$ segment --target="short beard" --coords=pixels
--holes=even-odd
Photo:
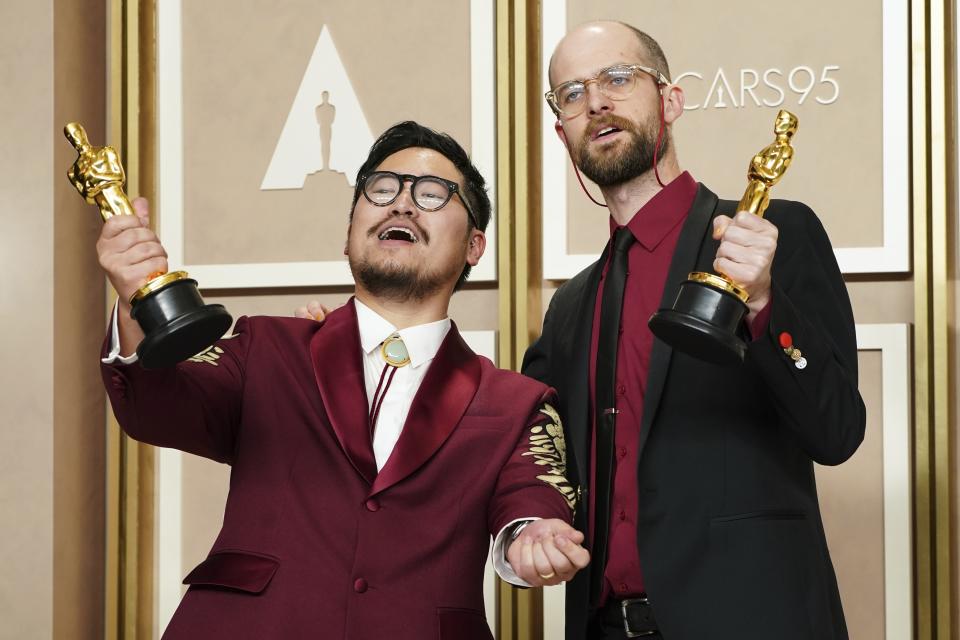
[[[592,155],[589,151],[590,135],[585,134],[575,149],[575,155],[579,169],[598,186],[605,187],[625,183],[651,170],[654,165],[654,152],[660,124],[658,116],[655,122],[637,125],[615,115],[602,122],[600,126],[592,127],[593,131],[612,125],[630,135],[623,151],[613,157]],[[662,158],[669,150],[669,137],[665,131],[657,157]]]
[[[383,265],[376,265],[365,259],[355,260],[350,256],[349,265],[355,281],[373,296],[395,302],[412,301],[421,301],[440,291],[444,287],[446,279],[442,274],[426,272],[394,263]]]

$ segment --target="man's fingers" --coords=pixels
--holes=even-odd
[[[528,538],[523,541],[521,548],[521,564],[523,567],[535,570],[533,555],[533,543],[531,539]]]
[[[580,531],[570,526],[567,531],[561,533],[562,537],[578,545],[583,543],[585,538],[584,534]]]
[[[123,233],[128,230],[143,227],[138,217],[122,215],[124,216],[114,216],[104,221],[101,236],[102,239],[111,239]]]
[[[162,259],[165,264],[167,257],[165,249],[157,242],[139,243],[124,253],[124,259],[130,267],[136,267],[146,261],[156,259]]]
[[[718,240],[722,238],[728,227],[733,222],[730,217],[724,215],[720,215],[713,219],[713,239]]]
[[[722,244],[734,244],[745,247],[750,247],[760,251],[771,253],[775,251],[777,244],[777,239],[776,234],[767,230],[759,230],[749,229],[735,225],[731,225],[726,231],[722,239]]]
[[[758,231],[771,231],[776,232],[777,227],[764,218],[746,211],[740,211],[735,215],[733,220],[735,225],[747,229]]]
[[[122,253],[139,244],[144,243],[159,242],[157,235],[149,228],[138,226],[124,228],[118,233],[108,236],[106,226],[104,232],[98,242],[98,251],[102,253]],[[111,227],[111,231],[115,231],[116,227]],[[126,218],[130,218],[130,216],[122,216]]]
[[[555,541],[558,549],[562,552],[572,565],[578,569],[583,569],[589,564],[590,558],[589,552],[578,543],[573,542],[564,536],[557,536]]]
[[[542,581],[542,584],[546,585],[557,584],[562,580],[558,577],[558,572],[549,559],[542,543],[538,541],[532,544],[534,566],[537,574]]]
[[[323,321],[330,311],[318,301],[314,300],[309,302],[305,310],[309,313],[309,317],[318,321]]]
[[[142,197],[137,197],[131,202],[137,217],[145,227],[149,219],[149,205],[147,199]]]
[[[717,216],[713,221],[714,228],[713,233],[713,239],[732,240],[736,237],[742,237],[739,233],[746,232],[750,234],[758,233],[776,240],[778,233],[777,227],[764,218],[741,210],[734,218],[723,215]],[[738,232],[737,236],[731,235]]]
[[[318,301],[314,300],[311,301],[305,306],[298,307],[294,312],[295,317],[314,320],[318,322],[323,322],[330,311]]]
[[[553,569],[561,580],[568,580],[575,573],[577,569],[557,546],[557,542],[562,538],[554,536],[549,536],[544,539],[542,543],[542,548],[546,557]]]
[[[717,259],[725,258],[735,263],[760,267],[769,263],[769,254],[764,251],[759,251],[753,248],[725,241],[721,244],[716,255]]]
[[[583,533],[576,529],[565,521],[555,519],[550,521],[553,525],[551,531],[553,535],[566,537],[567,539],[571,540],[577,544],[580,544],[584,539]]]
[[[126,274],[122,281],[131,287],[134,291],[148,282],[153,275],[160,273],[166,273],[168,268],[168,264],[165,257],[151,257],[128,267],[125,271]],[[125,297],[127,286],[117,287],[115,282],[115,287],[120,295]],[[121,287],[124,291],[120,291]]]

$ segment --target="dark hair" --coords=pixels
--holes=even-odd
[[[629,24],[622,22],[618,23],[633,31],[648,58],[647,62],[652,66],[665,75],[670,80],[671,76],[668,63],[665,54],[657,41],[646,33]]]
[[[389,156],[405,149],[417,147],[429,149],[441,154],[451,162],[463,177],[462,195],[476,218],[479,231],[486,231],[491,215],[491,204],[487,194],[485,180],[461,145],[448,134],[438,132],[413,121],[405,121],[394,125],[388,129],[375,141],[370,150],[367,159],[358,171],[355,190],[351,207],[351,216],[362,191],[364,177],[375,170]],[[466,263],[454,290],[459,289],[468,278],[471,267]],[[472,222],[468,217],[468,223],[472,226]]]

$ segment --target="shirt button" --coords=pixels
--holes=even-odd
[[[622,384],[618,384],[616,388],[617,394],[620,395],[624,395],[626,391],[626,387]]]
[[[378,501],[374,498],[369,498],[371,499],[366,500],[365,505],[366,509],[371,512],[375,512],[380,509],[380,505]]]
[[[626,456],[627,452],[626,448],[622,446],[618,448],[618,454],[620,458],[624,458]]]
[[[622,593],[627,591],[629,586],[625,583],[620,583],[618,587],[618,590]]]
[[[354,588],[355,592],[359,593],[363,593],[367,590],[368,586],[366,580],[362,578],[357,578],[354,583]]]
[[[626,519],[626,515],[625,511],[621,510],[618,515],[620,520],[623,521]]]

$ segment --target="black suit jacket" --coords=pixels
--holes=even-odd
[[[707,638],[823,640],[848,637],[838,590],[823,531],[812,463],[834,465],[849,459],[863,439],[866,412],[857,387],[857,354],[853,317],[848,295],[827,236],[815,214],[802,203],[773,200],[765,216],[780,229],[772,270],[772,313],[766,334],[750,342],[744,364],[732,368],[703,363],[654,340],[645,395],[637,476],[639,488],[638,548],[647,590],[666,640],[700,640]],[[522,372],[558,389],[568,448],[570,480],[579,486],[585,506],[592,483],[590,453],[589,343],[604,256],[557,290],[548,308],[541,338],[526,351]],[[661,306],[670,306],[689,271],[710,271],[718,245],[711,237],[712,217],[736,211],[736,201],[721,201],[701,184],[672,258]],[[567,639],[584,638],[589,612],[589,572],[603,569],[597,558],[567,586]],[[779,335],[786,330],[809,363],[799,371],[779,345]],[[588,532],[587,508],[579,508],[575,525]]]

